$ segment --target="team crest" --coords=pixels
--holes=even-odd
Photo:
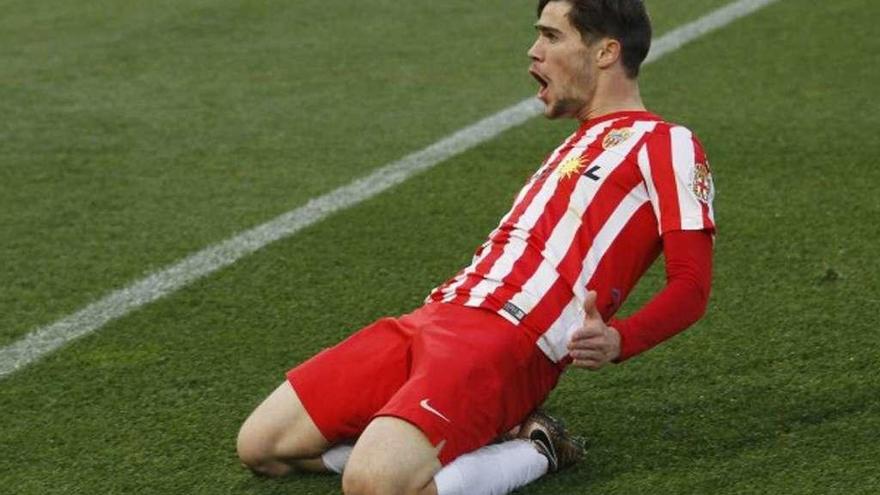
[[[581,156],[569,158],[562,162],[557,169],[557,173],[561,178],[566,179],[573,175],[579,174],[585,162],[585,157]]]
[[[605,150],[615,147],[630,137],[633,133],[632,128],[623,128],[610,131],[603,140],[602,145]]]
[[[714,186],[708,163],[697,163],[694,169],[691,187],[693,192],[699,201],[707,204],[712,201],[714,194]]]

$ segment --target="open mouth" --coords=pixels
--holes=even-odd
[[[532,77],[539,83],[539,89],[537,95],[538,99],[545,100],[546,98],[549,82],[545,77],[533,69],[530,69],[529,72]]]

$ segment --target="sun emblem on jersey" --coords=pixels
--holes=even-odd
[[[583,156],[569,158],[562,162],[557,169],[557,173],[561,178],[566,179],[573,175],[579,174],[581,169],[584,165],[586,160]]]
[[[633,132],[632,128],[623,128],[610,131],[603,140],[602,145],[605,150],[615,147],[632,136]]]
[[[691,186],[693,192],[699,201],[708,204],[713,199],[714,193],[714,185],[708,164],[709,163],[697,163],[695,166]]]

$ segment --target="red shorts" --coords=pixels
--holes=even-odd
[[[434,302],[400,318],[384,318],[364,328],[336,346],[325,350],[287,373],[287,377],[310,416],[326,439],[332,443],[356,439],[372,419],[378,416],[393,416],[404,420],[419,428],[434,446],[446,441],[438,456],[443,466],[463,454],[480,448],[521,422],[531,411],[542,403],[558,381],[561,370],[548,359],[528,334],[490,311]]]

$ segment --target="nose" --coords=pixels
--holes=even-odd
[[[534,61],[541,61],[539,42],[540,44],[540,39],[538,39],[532,45],[527,52],[527,56]]]

